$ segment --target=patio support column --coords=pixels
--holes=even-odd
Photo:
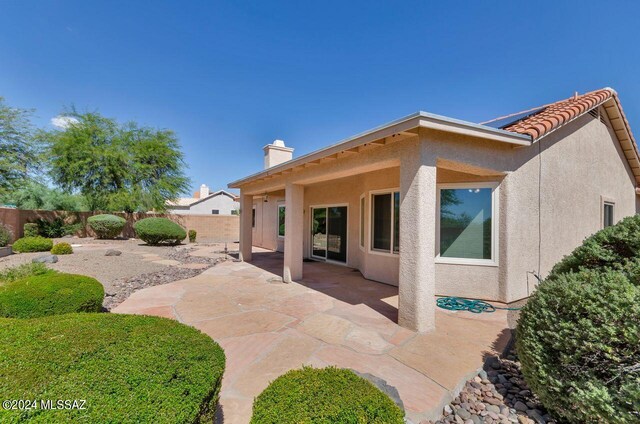
[[[303,234],[304,212],[304,186],[296,184],[287,183],[285,189],[285,226],[284,249],[284,258],[283,281],[287,283],[301,279],[303,274]]]
[[[399,325],[418,332],[430,331],[435,328],[435,254],[436,208],[436,158],[430,153],[426,141],[415,141],[413,148],[401,157],[400,172],[400,188],[401,196],[400,219],[399,301]]]
[[[245,261],[251,261],[252,257],[252,219],[253,199],[253,195],[247,195],[241,192],[240,199],[240,234],[239,259]]]

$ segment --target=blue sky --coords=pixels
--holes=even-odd
[[[640,134],[640,35],[638,2],[566,1],[541,2],[321,1],[224,2],[208,1],[0,1],[0,93],[10,105],[36,109],[36,124],[44,126],[68,104],[83,110],[97,110],[107,116],[177,131],[184,150],[194,187],[205,182],[215,189],[262,168],[262,147],[276,138],[284,139],[300,155],[416,111],[422,110],[477,122],[610,85],[617,90],[633,129]]]

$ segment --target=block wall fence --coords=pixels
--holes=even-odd
[[[197,240],[204,242],[237,242],[239,238],[239,215],[188,215],[137,213],[111,213],[125,218],[127,222],[123,231],[123,236],[129,238],[136,237],[132,226],[136,221],[150,217],[166,217],[177,223],[187,230],[197,230]],[[69,224],[81,222],[83,226],[75,235],[81,237],[91,237],[95,235],[87,224],[87,218],[103,212],[78,212],[16,209],[12,208],[0,208],[0,222],[12,231],[13,235],[12,242],[23,236],[23,227],[25,223],[34,222],[39,219],[51,221],[57,218],[61,218]]]

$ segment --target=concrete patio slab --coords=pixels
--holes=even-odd
[[[506,311],[479,315],[463,312],[437,311],[435,331],[422,335],[397,326],[397,288],[367,280],[352,269],[323,263],[304,263],[305,278],[295,283],[287,284],[281,283],[282,254],[256,250],[252,263],[230,261],[221,263],[190,279],[138,291],[112,312],[146,314],[170,317],[200,329],[221,344],[227,356],[227,364],[221,394],[221,413],[226,424],[247,424],[250,419],[253,399],[274,379],[287,371],[306,365],[321,367],[331,365],[353,369],[376,376],[397,389],[409,421],[415,423],[438,416],[443,406],[453,398],[463,383],[481,368],[486,357],[502,351],[509,339]]]

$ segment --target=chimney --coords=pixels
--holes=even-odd
[[[200,188],[200,197],[198,198],[202,199],[208,196],[209,196],[210,192],[208,185],[202,184]]]
[[[264,152],[264,168],[267,169],[291,160],[293,156],[293,148],[286,147],[284,141],[280,140],[275,140],[272,144],[268,144],[263,148]]]

